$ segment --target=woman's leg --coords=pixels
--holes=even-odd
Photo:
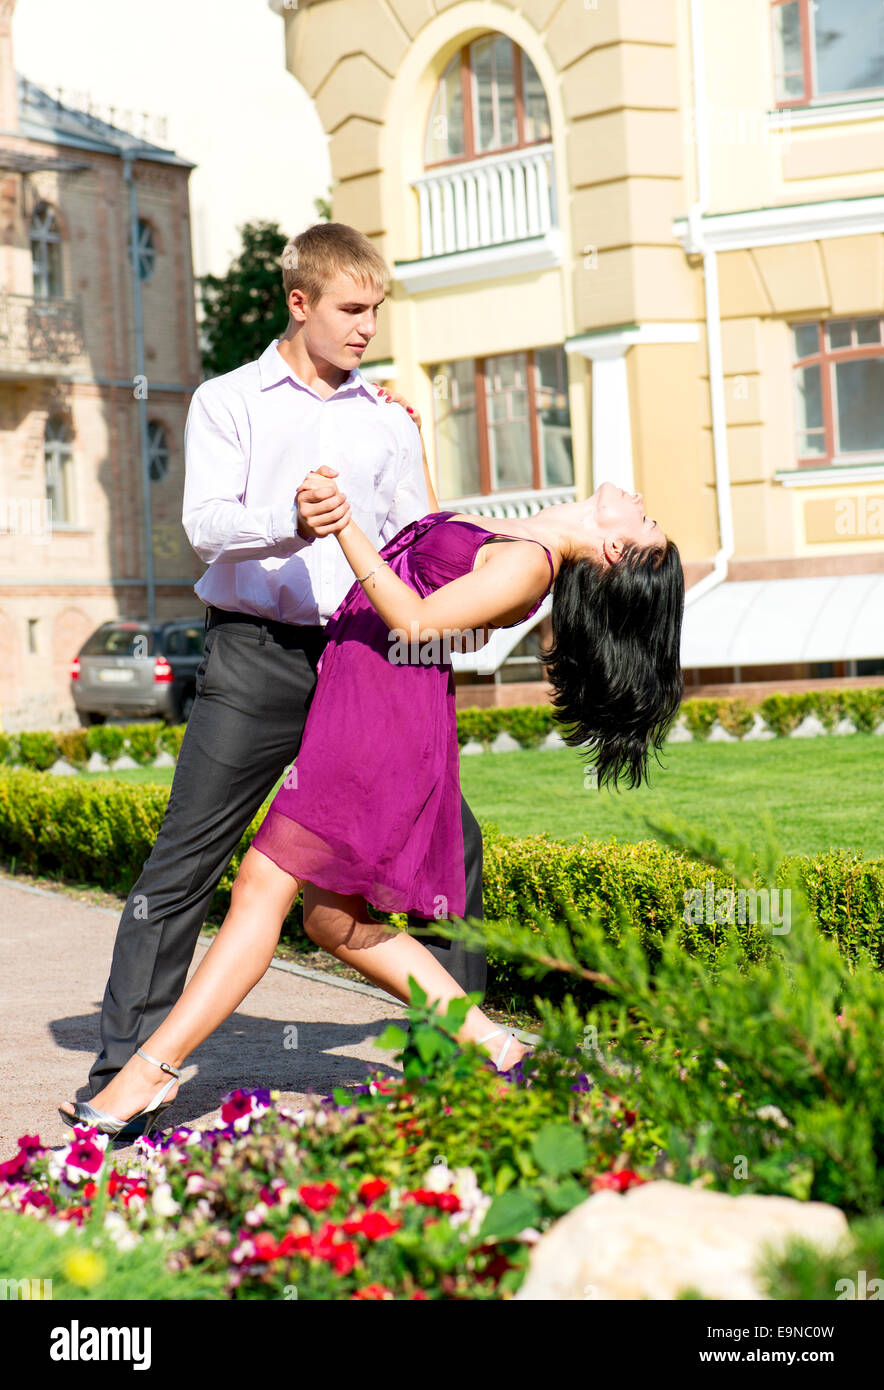
[[[413,976],[432,1002],[439,1001],[444,1007],[451,999],[463,997],[466,992],[421,942],[403,931],[394,931],[368,919],[364,898],[358,895],[344,897],[307,882],[304,889],[304,928],[309,937],[340,960],[357,969],[372,983],[380,986],[405,1003],[409,1000],[408,977]],[[477,1042],[497,1026],[476,1006],[472,1006],[457,1037],[460,1042]],[[514,1038],[505,1052],[503,1069],[507,1071],[528,1049]],[[496,1060],[505,1040],[499,1033],[483,1045]]]
[[[142,1045],[145,1052],[160,1061],[179,1068],[189,1054],[232,1013],[267,970],[277,944],[283,922],[299,891],[299,882],[256,849],[247,850],[232,888],[230,908],[214,941],[166,1019]],[[129,1118],[149,1103],[168,1076],[136,1054],[89,1103],[119,1119]]]

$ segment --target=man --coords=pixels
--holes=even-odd
[[[197,696],[184,735],[163,825],[121,917],[101,1014],[102,1051],[90,1071],[90,1096],[101,1090],[166,1016],[180,995],[210,900],[242,836],[300,745],[325,636],[323,626],[354,581],[333,536],[316,537],[313,529],[338,518],[348,503],[357,522],[379,548],[411,521],[438,509],[416,423],[362,377],[357,365],[375,330],[389,268],[365,236],[342,223],[319,223],[292,239],[283,255],[283,282],[289,314],[288,331],[255,361],[202,384],[192,398],[185,430],[186,473],[182,521],[194,550],[209,566],[195,590],[207,606],[205,654],[197,674]],[[485,991],[486,957],[442,938],[421,938],[465,989]],[[477,821],[462,802],[467,916],[482,918],[482,841]],[[308,473],[322,469],[329,481],[296,491]]]

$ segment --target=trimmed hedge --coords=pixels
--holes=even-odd
[[[736,887],[733,878],[651,840],[633,845],[610,841],[555,842],[544,835],[520,838],[505,835],[494,825],[484,827],[484,911],[490,921],[533,920],[541,913],[566,922],[569,907],[586,916],[598,909],[613,939],[619,939],[621,913],[636,924],[652,958],[658,959],[664,935],[675,930],[686,951],[714,962],[724,935],[715,925],[686,922],[687,890],[716,893]],[[125,896],[130,892],[154,846],[169,795],[166,787],[94,779],[48,778],[29,770],[0,769],[0,856],[24,870],[97,885]],[[797,856],[780,864],[775,887],[786,883],[789,863],[796,863],[818,925],[853,960],[864,947],[879,966],[884,965],[884,860],[868,860],[842,849],[814,856]],[[509,962],[489,957],[494,997],[524,1005],[534,992]],[[215,893],[208,916],[219,921],[229,905],[230,891],[242,858],[264,815],[257,813]],[[760,920],[736,924],[747,960],[763,959],[771,945],[771,930]],[[311,945],[302,930],[300,898],[288,919],[284,935],[299,945]],[[565,986],[564,976],[549,977],[551,990]]]
[[[756,712],[777,736],[788,736],[808,714],[814,714],[830,732],[842,717],[851,718],[858,731],[873,732],[884,719],[884,687],[774,694],[755,705],[740,697],[684,700],[680,712],[687,727],[696,738],[706,740],[716,719],[725,730],[741,739],[752,729]],[[84,766],[93,752],[99,752],[109,763],[126,751],[137,763],[148,764],[162,749],[177,758],[186,726],[157,723],[136,723],[128,725],[99,725],[86,729],[53,733],[46,731],[0,734],[0,765],[23,765],[45,771],[60,757],[77,767]],[[551,705],[520,706],[460,709],[457,714],[458,745],[473,741],[489,745],[500,732],[506,732],[525,748],[536,748],[550,731],[562,731]]]

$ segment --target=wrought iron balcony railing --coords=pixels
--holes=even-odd
[[[0,370],[7,372],[19,370],[30,373],[72,365],[82,359],[85,353],[81,305],[79,300],[64,298],[44,298],[31,295],[0,293]]]

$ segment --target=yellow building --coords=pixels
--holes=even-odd
[[[405,394],[420,410],[442,506],[488,515],[526,515],[556,500],[587,495],[605,478],[638,492],[682,552],[688,589],[682,656],[688,693],[712,686],[881,676],[884,659],[884,6],[873,0],[512,0],[270,0],[285,22],[286,65],[313,98],[328,136],[334,177],[332,216],[370,235],[393,269],[393,282],[364,371]],[[527,698],[503,682],[540,676],[536,653],[549,602],[538,618],[461,661],[461,680],[494,682],[485,699]]]

